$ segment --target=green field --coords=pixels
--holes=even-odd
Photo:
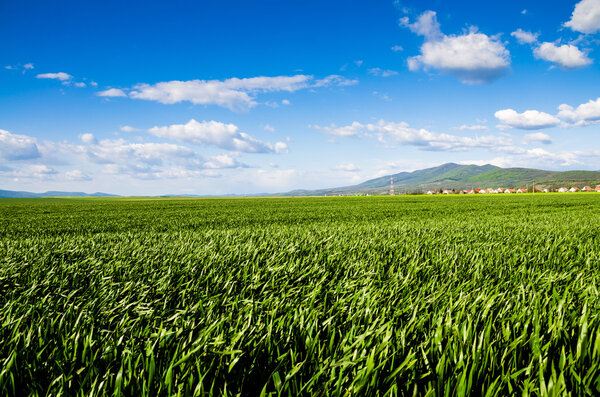
[[[600,194],[571,194],[426,197],[422,196],[380,197],[160,200],[84,199],[1,199],[0,208],[0,395],[261,395],[509,395],[600,394]]]

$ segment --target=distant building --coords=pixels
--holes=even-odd
[[[582,191],[586,192],[590,192],[595,190],[593,189],[589,186],[584,186],[586,187],[582,188]]]
[[[428,195],[432,195],[436,194],[434,191],[430,190],[425,193]]]
[[[519,188],[521,189],[517,189],[516,193],[527,193],[527,190],[525,189]]]
[[[600,192],[600,185],[597,185],[595,189],[596,192]]]
[[[450,190],[444,189],[442,193],[445,194],[452,194],[452,191]]]
[[[508,188],[504,190],[504,193],[508,194],[512,193],[516,193],[517,192],[513,189]]]
[[[566,188],[562,187],[558,189],[558,192],[565,193],[565,192],[569,192],[570,191]]]
[[[576,187],[571,187],[573,188],[569,189],[569,192],[579,192],[580,190],[580,189]]]

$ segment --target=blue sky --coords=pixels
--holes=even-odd
[[[0,189],[39,191],[52,190],[101,191],[129,195],[258,193],[348,185],[378,176],[453,162],[561,170],[574,169],[600,170],[600,78],[597,60],[600,35],[600,0],[550,2],[392,1],[201,1],[138,2],[106,1],[0,1],[0,130]]]

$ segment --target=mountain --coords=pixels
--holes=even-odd
[[[0,198],[36,198],[59,197],[117,197],[119,196],[100,192],[90,194],[82,192],[72,192],[52,191],[48,191],[44,193],[36,193],[24,191],[18,191],[0,190]]]
[[[502,168],[488,164],[483,166],[473,165],[463,165],[452,163],[448,163],[436,167],[410,172],[403,172],[368,180],[357,185],[313,190],[296,190],[282,194],[286,196],[311,196],[359,194],[388,194],[390,190],[390,180],[393,175],[395,194],[421,192],[428,190],[449,189],[492,188],[504,187],[519,188],[535,182],[537,188],[552,188],[589,185],[594,186],[600,183],[600,171],[566,171],[562,172],[523,168]]]

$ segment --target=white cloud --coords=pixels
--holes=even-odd
[[[65,177],[69,180],[74,181],[88,181],[92,179],[91,177],[83,173],[82,171],[75,169],[76,170],[72,170],[65,173]]]
[[[356,121],[347,126],[338,127],[334,125],[327,127],[312,126],[330,135],[349,137],[354,136],[368,136],[373,135],[377,136],[379,142],[385,144],[389,142],[398,144],[415,146],[422,150],[441,151],[461,151],[473,148],[484,148],[492,150],[502,150],[506,148],[512,147],[512,142],[509,138],[489,135],[490,136],[479,136],[475,138],[436,133],[423,129],[418,129],[412,128],[407,122],[388,122],[383,119],[376,123],[363,124]]]
[[[106,97],[126,97],[127,95],[122,89],[112,88],[102,91],[96,93],[97,96]]]
[[[125,132],[136,132],[141,131],[140,129],[130,126],[126,125],[121,127],[120,126],[120,131]]]
[[[560,105],[558,109],[559,109],[558,117],[575,123],[579,123],[579,125],[585,125],[591,122],[600,120],[600,98],[589,101],[574,108],[572,106],[565,104]]]
[[[63,72],[59,72],[57,73],[48,73],[38,74],[36,77],[39,79],[56,79],[62,81],[67,81],[71,80],[73,76]]]
[[[79,88],[83,88],[87,86],[86,85],[84,82],[75,82],[74,85],[75,86]]]
[[[284,105],[290,105],[291,103],[289,100],[285,99],[284,99],[280,102]]]
[[[357,67],[361,67],[363,63],[363,60],[357,60],[353,62],[355,63]]]
[[[527,13],[527,9],[523,9],[521,12],[522,15],[526,15]]]
[[[551,137],[546,134],[539,132],[534,133],[526,134],[524,138],[524,143],[527,144],[551,144],[552,142]]]
[[[79,136],[80,140],[86,144],[97,144],[97,140],[93,134],[89,133],[84,133]]]
[[[227,124],[215,121],[205,121],[199,122],[192,119],[186,124],[177,124],[160,127],[156,126],[146,131],[155,136],[166,138],[199,145],[212,145],[225,149],[235,151],[251,153],[283,152],[287,149],[287,145],[281,141],[274,144],[262,142],[239,130],[237,126],[233,124]]]
[[[209,169],[215,169],[234,168],[245,167],[245,165],[239,162],[237,159],[230,155],[226,154],[223,154],[215,156],[209,158],[203,163],[203,167]]]
[[[24,68],[25,69],[30,70],[34,69],[34,65],[32,63],[28,63],[23,66]]]
[[[455,127],[454,130],[465,131],[486,131],[490,129],[487,126],[483,125],[462,125],[459,127]]]
[[[587,169],[596,169],[600,168],[600,151],[573,151],[553,152],[540,148],[526,149],[522,149],[514,153],[501,156],[491,159],[484,160],[483,163],[487,163],[502,167],[528,167],[548,169],[556,169],[575,166]],[[477,161],[468,161],[464,163],[477,163]]]
[[[376,67],[378,68],[372,68],[368,70],[369,73],[375,76],[387,77],[391,76],[399,74],[397,73],[399,72],[392,70],[384,70],[380,68]]]
[[[31,176],[39,178],[57,174],[57,171],[45,165],[31,165],[27,167],[30,172]]]
[[[441,31],[440,25],[437,19],[436,12],[429,10],[424,12],[418,17],[417,21],[411,24],[409,22],[409,17],[404,17],[400,19],[400,24],[405,27],[409,28],[412,32],[418,35],[423,36],[428,40],[436,41],[440,39],[444,36]]]
[[[407,60],[410,71],[432,68],[457,77],[461,82],[469,84],[482,84],[490,82],[500,77],[508,71],[510,63],[510,54],[497,36],[489,36],[478,32],[473,26],[469,32],[461,35],[444,35],[441,31],[434,11],[426,11],[418,18],[417,22],[410,24],[407,17],[401,19],[401,24],[416,33],[425,37],[425,42],[421,47],[421,55],[411,57]]]
[[[187,101],[194,104],[215,105],[238,111],[246,111],[257,105],[256,97],[259,93],[282,92],[294,92],[298,90],[312,87],[341,86],[356,84],[357,80],[350,80],[338,75],[332,75],[316,81],[313,76],[307,75],[296,75],[292,76],[261,77],[245,78],[232,78],[224,80],[197,80],[160,82],[152,85],[148,84],[137,84],[129,94],[131,98],[150,100],[166,104],[172,104]]]
[[[329,75],[322,79],[315,80],[311,87],[317,87],[340,86],[349,86],[358,84],[358,80],[354,79],[348,79],[342,76],[338,75]]]
[[[37,143],[35,139],[25,135],[12,134],[8,131],[0,129],[0,158],[10,161],[15,160],[28,160],[41,157],[40,151],[38,149]]]
[[[571,44],[565,44],[558,46],[553,43],[545,42],[538,47],[534,49],[534,56],[537,58],[552,62],[562,69],[574,69],[584,67],[592,64],[592,60],[576,46]]]
[[[275,132],[275,128],[268,124],[267,124],[263,127],[264,129],[265,130],[271,132]]]
[[[522,113],[519,113],[512,109],[504,109],[496,112],[495,117],[501,121],[506,126],[519,129],[532,130],[554,127],[560,123],[559,119],[549,114],[535,110],[528,110]]]
[[[520,28],[510,34],[512,35],[511,36],[515,37],[520,44],[531,44],[537,42],[537,39],[539,35],[539,33],[534,33],[527,31],[525,31]]]
[[[391,47],[391,50],[395,52],[399,52],[403,51],[403,47],[399,45],[395,45]]]
[[[581,0],[575,7],[570,20],[563,24],[564,26],[581,33],[590,34],[598,32],[600,29],[600,0]]]
[[[91,81],[90,84],[91,86],[96,87],[98,86],[98,83],[94,81]]]
[[[347,172],[357,172],[361,170],[354,164],[352,163],[341,163],[343,164],[338,164],[335,168],[335,170]]]

